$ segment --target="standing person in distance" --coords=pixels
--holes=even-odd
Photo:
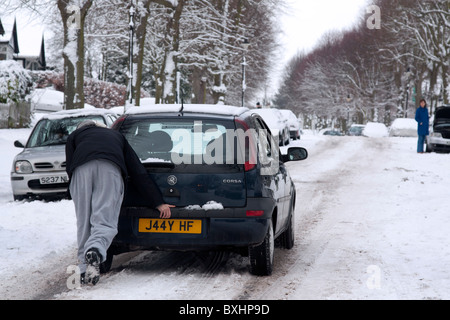
[[[425,140],[427,135],[429,135],[429,117],[428,108],[427,108],[425,99],[421,99],[419,104],[420,104],[419,108],[417,108],[415,115],[415,120],[417,121],[418,125],[418,137],[417,152],[420,153],[424,153],[424,146]]]
[[[117,131],[112,130],[92,120],[88,120],[79,124],[76,130],[69,135],[66,145],[66,170],[70,180],[69,190],[75,206],[77,226],[78,257],[82,283],[96,284],[100,276],[100,264],[106,260],[107,251],[113,239],[118,232],[117,225],[124,194],[124,179],[130,177],[132,182],[153,207],[160,211],[160,218],[170,218],[172,205],[165,204],[159,189],[149,175],[136,154],[123,135]]]

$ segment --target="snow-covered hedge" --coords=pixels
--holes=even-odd
[[[125,105],[126,95],[126,86],[114,83],[99,80],[85,77],[84,80],[84,85],[85,103],[89,104],[98,108],[104,108],[108,109],[114,107]],[[37,72],[34,72],[33,75],[37,84],[37,88],[43,88],[51,86],[58,91],[64,91],[64,75],[65,74],[53,71],[41,71]],[[150,95],[142,89],[141,94],[141,98],[149,97]]]
[[[18,62],[11,60],[4,61],[0,61],[0,103],[18,102],[24,98],[29,91],[32,85],[32,81],[28,71],[23,68]]]
[[[90,78],[85,78],[84,85],[85,102],[94,106],[98,108],[108,108],[119,106],[124,106],[126,98],[126,86]]]

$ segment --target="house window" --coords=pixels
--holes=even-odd
[[[0,61],[5,60],[6,60],[6,54],[0,54]]]

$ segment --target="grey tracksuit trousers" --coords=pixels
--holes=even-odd
[[[93,160],[76,168],[72,176],[70,186],[70,191],[75,207],[77,223],[78,259],[81,274],[86,271],[85,254],[90,248],[97,248],[102,257],[102,262],[106,260],[106,252],[117,232],[117,225],[124,192],[124,184],[120,169],[112,162],[105,160]]]

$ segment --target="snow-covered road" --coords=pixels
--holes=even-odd
[[[308,148],[309,158],[302,162],[287,164],[297,187],[296,218],[296,244],[292,250],[275,249],[275,272],[269,277],[256,277],[249,274],[247,258],[233,253],[139,252],[115,257],[112,271],[102,277],[96,286],[84,286],[80,289],[68,289],[67,280],[71,275],[66,269],[75,263],[75,222],[73,204],[69,201],[49,203],[35,202],[13,202],[9,184],[9,171],[13,155],[21,150],[12,147],[12,141],[22,134],[26,136],[26,130],[0,130],[0,148],[7,151],[0,161],[0,273],[0,299],[194,299],[198,300],[227,299],[441,299],[450,299],[450,249],[448,245],[450,224],[448,187],[450,183],[450,154],[417,154],[415,150],[416,138],[381,138],[306,136],[294,143]]]

